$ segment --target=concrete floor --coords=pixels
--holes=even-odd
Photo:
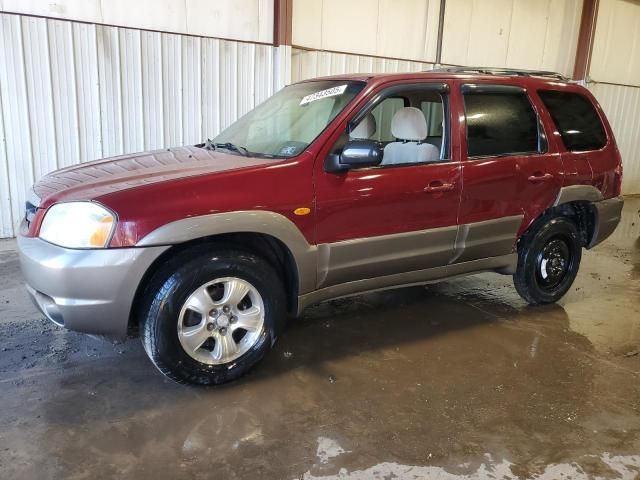
[[[527,307],[514,291],[510,278],[488,273],[428,286],[367,295],[316,306],[290,326],[265,363],[243,380],[221,388],[209,389],[178,386],[164,379],[147,360],[137,339],[113,345],[59,329],[42,319],[25,297],[13,241],[0,242],[0,479],[109,479],[113,478],[274,479],[379,479],[592,478],[640,479],[640,199],[628,199],[622,223],[611,239],[585,255],[577,282],[561,304],[537,308]]]

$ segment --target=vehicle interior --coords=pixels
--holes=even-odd
[[[381,166],[441,161],[448,158],[448,152],[442,148],[445,129],[444,114],[445,106],[441,94],[436,91],[405,91],[386,97],[376,103],[349,133],[349,140],[373,140],[384,144],[384,153]]]

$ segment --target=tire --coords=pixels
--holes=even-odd
[[[168,378],[184,384],[217,385],[235,380],[245,374],[258,363],[272,347],[286,317],[285,295],[282,281],[272,266],[264,259],[251,253],[212,245],[203,245],[176,255],[151,280],[144,296],[140,326],[141,338],[145,351],[155,366]]]
[[[573,283],[577,275],[582,253],[582,245],[579,232],[574,222],[565,217],[547,217],[539,220],[521,239],[518,248],[518,263],[516,272],[513,277],[515,287],[520,296],[531,305],[546,304],[555,302],[565,295]]]

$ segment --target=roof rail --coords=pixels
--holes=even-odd
[[[425,71],[428,72],[461,73],[475,73],[497,75],[526,76],[547,77],[566,82],[570,81],[571,79],[559,73],[550,71],[517,69],[481,67],[440,67]]]

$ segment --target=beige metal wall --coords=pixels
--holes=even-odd
[[[591,80],[640,87],[640,0],[600,0],[590,71]]]
[[[446,0],[442,58],[442,64],[548,69],[568,74],[572,72],[583,0]],[[324,50],[370,56],[407,59],[422,62],[435,62],[440,0],[293,0],[293,44],[307,49]]]
[[[640,194],[640,0],[600,0],[593,51],[589,73],[590,81],[588,85],[601,104],[611,123],[623,158],[624,175],[623,182],[623,192],[627,194]]]
[[[102,24],[212,37],[257,42],[272,43],[273,36],[274,0],[54,0],[0,0],[0,11],[41,16]]]
[[[435,62],[440,0],[293,0],[293,45],[318,50],[328,50],[370,56],[379,56],[429,62]]]
[[[445,14],[442,60],[444,64],[540,69],[556,71],[569,75],[573,70],[581,14],[582,0],[447,0]]]
[[[322,51],[308,51],[294,48],[292,52],[291,69],[291,78],[293,82],[315,77],[347,73],[371,72],[384,73],[431,70],[433,64],[422,62],[416,62],[362,55],[344,54]]]
[[[640,193],[640,88],[598,83],[592,83],[587,86],[597,98],[605,112],[614,132],[623,160],[624,173],[623,178],[623,194],[635,194]]]

